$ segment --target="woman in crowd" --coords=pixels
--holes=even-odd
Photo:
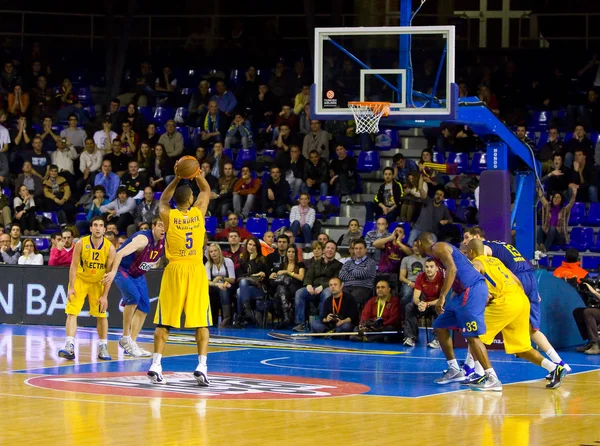
[[[312,253],[306,255],[309,256],[312,254],[312,257],[306,258],[304,259],[305,269],[309,268],[313,262],[318,260],[323,257],[324,246],[322,243],[317,240],[312,242]]]
[[[310,205],[310,196],[306,193],[302,193],[299,198],[299,205],[293,206],[290,212],[290,229],[293,233],[295,237],[302,234],[305,247],[310,247],[312,242],[312,229],[316,216],[316,212]]]
[[[403,187],[404,191],[404,195],[400,210],[400,221],[405,222],[412,222],[415,213],[416,203],[422,201],[418,186],[419,184],[420,173],[417,170],[408,174],[406,183]],[[428,190],[428,185],[424,180],[423,185],[423,189],[427,195]]]
[[[140,146],[140,149],[137,154],[137,159],[139,167],[139,172],[145,171],[149,171],[152,169],[154,162],[154,158],[152,150],[148,141],[143,141]]]
[[[559,192],[553,193],[550,203],[545,197],[542,189],[538,190],[539,195],[542,206],[541,224],[537,229],[537,250],[544,252],[548,251],[552,245],[565,245],[569,243],[568,224],[570,213],[576,198],[578,186],[574,184],[570,184],[571,196],[570,202],[563,206],[563,197]]]
[[[77,221],[75,226],[79,234],[84,234],[84,235],[89,233],[90,222],[92,218],[97,216],[101,216],[100,207],[109,204],[110,202],[106,196],[105,188],[101,185],[96,185],[92,190],[93,198],[91,204],[85,220]]]
[[[349,246],[352,241],[361,238],[362,236],[359,223],[357,219],[352,219],[349,223],[348,228],[348,232],[340,237],[337,242],[338,246]]]
[[[305,267],[304,263],[298,261],[298,252],[295,246],[289,246],[286,252],[286,256],[283,262],[275,280],[276,286],[274,295],[276,302],[276,306],[279,312],[284,316],[279,328],[284,329],[292,325],[294,320],[292,314],[294,298],[296,291],[302,287],[305,273]]]
[[[142,114],[138,112],[136,104],[130,101],[127,106],[125,119],[130,122],[132,130],[138,135],[142,138],[146,138],[146,133],[147,125],[145,120]]]
[[[208,261],[205,266],[209,282],[209,291],[211,302],[211,309],[213,317],[213,324],[217,324],[219,305],[222,311],[222,320],[218,328],[226,328],[230,326],[232,321],[231,310],[231,301],[232,287],[235,283],[235,276],[234,265],[232,260],[223,256],[220,246],[216,243],[211,243],[208,249]]]
[[[22,255],[19,257],[18,262],[19,265],[43,265],[43,258],[42,254],[39,254],[35,243],[32,239],[25,239],[22,244]]]
[[[34,235],[38,235],[38,224],[36,218],[36,208],[34,199],[26,185],[20,185],[18,192],[18,196],[14,198],[13,202],[14,204],[15,220],[18,221],[23,231],[25,236]]]
[[[150,186],[156,191],[162,191],[174,178],[174,172],[172,164],[166,153],[164,146],[160,143],[155,145],[155,152],[154,163],[150,170]]]
[[[159,140],[160,136],[161,135],[157,133],[157,128],[155,124],[154,123],[150,123],[146,129],[147,138],[150,148],[154,149]]]
[[[243,328],[245,319],[251,322],[255,322],[257,326],[262,326],[262,315],[257,307],[257,311],[253,312],[251,302],[257,300],[265,295],[265,287],[266,267],[265,260],[260,249],[260,244],[256,237],[250,237],[246,243],[246,251],[241,254],[237,278],[238,283],[237,298],[237,314],[233,328]]]

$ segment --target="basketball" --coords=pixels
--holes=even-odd
[[[185,156],[180,158],[177,164],[176,169],[176,174],[181,177],[187,179],[192,179],[196,177],[200,171],[200,166],[196,158],[191,156]]]

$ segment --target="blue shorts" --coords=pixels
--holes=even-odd
[[[436,318],[433,324],[433,328],[450,329],[459,330],[466,337],[476,337],[486,333],[486,328],[484,318],[484,314],[487,303],[488,293],[488,287],[483,279],[465,290],[461,295],[456,295],[446,300],[443,313]]]
[[[530,318],[529,318],[531,325],[534,330],[540,330],[540,324],[541,314],[540,303],[538,293],[538,285],[535,274],[532,272],[523,272],[515,275],[523,285],[525,294],[526,294],[530,302]]]
[[[148,314],[150,310],[150,306],[147,283],[145,277],[145,276],[134,278],[119,270],[118,270],[114,280],[115,283],[121,292],[122,298],[125,305],[137,305],[137,309],[142,312]]]

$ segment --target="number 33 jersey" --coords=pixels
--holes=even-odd
[[[169,262],[182,263],[194,263],[203,264],[203,249],[205,234],[205,222],[204,217],[201,212],[197,207],[192,207],[188,210],[183,212],[178,209],[170,209],[168,226],[166,234],[166,256]]]
[[[77,270],[77,277],[89,282],[100,282],[106,272],[107,263],[111,244],[109,240],[103,237],[99,246],[94,246],[91,239],[91,236],[86,236],[81,239],[82,246],[80,260]]]

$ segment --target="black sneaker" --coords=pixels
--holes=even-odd
[[[306,332],[307,330],[305,324],[298,324],[292,328],[292,331],[297,332]]]
[[[553,389],[558,388],[562,384],[562,380],[563,380],[567,373],[566,369],[562,366],[561,365],[557,365],[556,369],[550,373],[551,377],[550,382],[545,386],[548,388]]]

